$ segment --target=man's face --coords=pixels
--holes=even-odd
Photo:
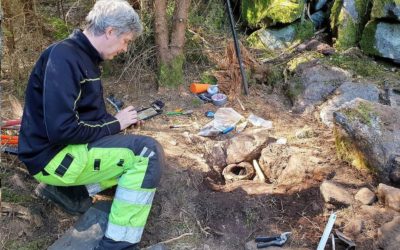
[[[105,41],[101,55],[104,60],[109,60],[113,59],[116,55],[126,52],[127,52],[129,43],[133,41],[134,39],[134,35],[132,32],[126,33],[122,33],[122,34],[118,36],[116,31],[111,28],[106,31]]]

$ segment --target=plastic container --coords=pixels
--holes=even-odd
[[[207,90],[208,94],[213,95],[218,93],[218,86],[216,85],[210,85]]]
[[[227,100],[227,96],[225,94],[219,93],[218,94],[214,94],[211,98],[214,105],[219,106],[224,106],[222,105],[226,104]]]
[[[201,83],[191,83],[190,87],[190,91],[195,94],[199,94],[200,93],[206,92],[208,88],[210,85],[211,84]]]

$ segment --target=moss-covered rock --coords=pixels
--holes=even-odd
[[[389,106],[371,102],[358,98],[342,105],[338,111],[334,112],[336,145],[339,156],[351,164],[360,169],[366,168],[380,176],[382,181],[389,181],[389,175],[392,168],[393,157],[397,155],[400,149],[400,125],[398,122],[400,110]]]
[[[376,19],[383,18],[396,20],[400,21],[400,0],[373,0],[373,4],[371,12],[371,17],[372,19]]]
[[[400,61],[400,23],[391,23],[374,20],[369,22],[366,26],[364,30],[362,38],[360,44],[363,51],[370,55],[378,56],[394,60],[395,61]]]
[[[369,22],[368,22],[363,31],[362,37],[360,42],[360,46],[363,51],[367,54],[369,55],[380,56],[380,54],[375,45],[375,35],[378,21],[371,21]]]
[[[253,27],[257,27],[262,20],[267,17],[267,11],[268,7],[272,1],[273,0],[242,0],[241,5],[242,15],[248,24]]]
[[[242,15],[248,24],[252,27],[268,26],[274,23],[290,23],[300,18],[304,7],[304,0],[242,0],[242,4],[241,7],[242,11]]]
[[[356,46],[361,38],[362,33],[364,26],[367,21],[368,11],[370,7],[370,0],[335,0],[331,10],[331,27],[336,37],[335,47],[339,50],[344,50],[351,47]]]

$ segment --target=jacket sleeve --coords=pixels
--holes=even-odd
[[[76,110],[76,106],[81,94],[81,82],[82,77],[77,64],[76,59],[70,55],[74,53],[63,51],[66,49],[55,47],[51,52],[46,66],[43,86],[44,90],[43,97],[44,121],[47,135],[51,144],[82,144],[92,142],[105,136],[115,134],[120,131],[120,125],[117,119],[111,115],[107,114],[104,119],[98,121],[84,122],[79,120],[79,116]]]

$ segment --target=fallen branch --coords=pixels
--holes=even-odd
[[[193,233],[185,233],[177,237],[173,238],[157,243],[158,244],[167,244],[180,239],[184,237],[193,235]],[[150,249],[150,247],[149,247],[145,249]]]
[[[253,165],[254,167],[259,180],[261,183],[265,183],[265,178],[264,174],[261,169],[257,161],[257,160],[254,159],[253,161]]]

